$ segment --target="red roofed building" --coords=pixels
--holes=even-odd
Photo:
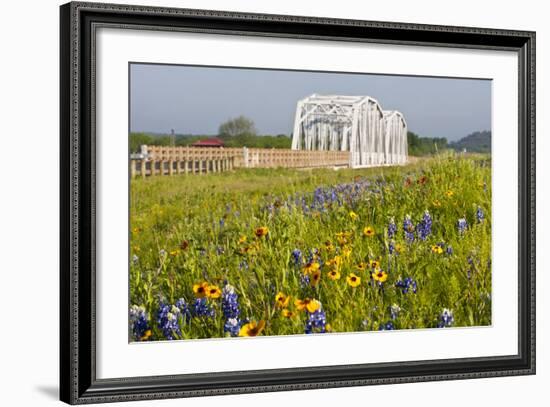
[[[211,137],[206,139],[200,140],[192,144],[191,145],[191,146],[196,147],[224,147],[224,141],[219,138],[215,137]]]

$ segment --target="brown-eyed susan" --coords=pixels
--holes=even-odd
[[[446,191],[445,194],[448,198],[452,197],[454,194],[454,192],[453,191],[449,189],[449,190]]]
[[[361,283],[361,278],[353,273],[350,273],[346,278],[347,284],[352,287],[356,287],[360,285]]]
[[[341,275],[339,271],[336,269],[331,269],[327,274],[328,278],[334,281],[340,279]]]
[[[310,281],[310,285],[313,287],[316,287],[319,283],[321,279],[321,272],[320,270],[316,270],[311,273]]]
[[[315,271],[320,270],[320,264],[317,262],[313,261],[305,264],[303,270],[305,274],[310,274],[314,272]]]
[[[281,311],[283,317],[288,318],[292,318],[296,315],[295,314],[294,312],[286,308]]]
[[[326,261],[326,265],[329,266],[339,267],[342,263],[342,258],[339,256],[335,256],[335,257]]]
[[[358,215],[358,214],[353,211],[350,211],[349,214],[350,217],[352,221],[353,221],[357,220],[359,216]]]
[[[286,295],[282,292],[279,292],[275,297],[275,302],[277,307],[282,308],[286,308],[288,305],[290,301],[291,297]]]
[[[342,246],[348,243],[351,238],[351,233],[349,232],[339,232],[335,234],[339,245]]]
[[[388,277],[388,274],[385,272],[379,269],[376,269],[371,275],[374,280],[378,282],[382,283],[386,281]]]
[[[346,246],[342,248],[342,256],[348,260],[352,253],[352,249],[348,246]]]
[[[438,254],[442,254],[443,252],[443,248],[439,245],[433,245],[431,248],[432,253]]]
[[[255,229],[255,235],[260,238],[268,235],[269,231],[268,227],[264,226],[263,226]]]
[[[375,260],[370,260],[369,262],[369,266],[374,269],[376,269],[380,267],[380,265],[379,261]]]
[[[296,299],[295,304],[296,308],[300,311],[306,310],[310,313],[312,313],[316,311],[321,308],[321,304],[318,300],[309,298],[305,298],[304,300]]]
[[[207,282],[201,282],[203,283],[193,285],[193,291],[196,297],[199,298],[203,298],[208,296],[208,289],[209,287]]]
[[[221,289],[218,286],[214,285],[208,285],[207,293],[207,297],[215,299],[220,298],[222,293]]]
[[[256,321],[252,321],[242,326],[239,331],[239,336],[242,337],[250,337],[257,336],[264,330],[265,326],[265,320],[261,320],[257,322]]]
[[[364,271],[366,269],[367,265],[365,262],[361,262],[356,265],[356,269],[360,271]]]
[[[366,226],[363,230],[363,234],[368,237],[371,237],[375,235],[375,233],[374,229],[370,226]]]
[[[325,245],[325,250],[329,253],[331,253],[335,251],[335,248],[331,241],[327,241],[323,244]]]
[[[395,251],[398,253],[403,253],[405,249],[404,249],[403,245],[399,244],[396,244],[395,247]]]

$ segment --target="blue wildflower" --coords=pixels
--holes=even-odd
[[[394,218],[391,218],[389,223],[388,226],[387,232],[388,234],[388,238],[391,239],[395,236],[397,231],[397,227],[395,223]]]
[[[215,311],[208,303],[207,298],[203,297],[204,298],[197,298],[194,303],[193,306],[193,312],[194,316],[199,317],[209,317],[211,318],[215,316]]]
[[[415,295],[417,291],[417,282],[411,278],[409,277],[404,278],[406,279],[400,280],[399,280],[395,283],[396,287],[400,288],[403,294],[407,294],[411,290]]]
[[[226,284],[222,291],[222,298],[221,305],[223,314],[226,319],[231,319],[238,318],[240,313],[239,306],[238,297],[233,286]]]
[[[394,253],[395,250],[395,246],[393,242],[389,242],[388,249],[390,255]]]
[[[191,311],[188,304],[184,298],[181,298],[176,301],[175,306],[178,308],[181,315],[184,323],[188,322],[191,318]]]
[[[175,339],[179,336],[181,336],[181,332],[179,324],[179,317],[180,313],[179,309],[175,305],[165,304],[161,304],[157,313],[157,323],[158,327],[162,332],[166,339],[171,340]]]
[[[404,229],[405,238],[409,244],[414,240],[414,226],[409,215],[406,215],[403,224],[403,231]]]
[[[306,322],[305,332],[306,334],[317,333],[326,333],[326,315],[324,311],[320,308],[312,313],[308,313],[308,318]]]
[[[467,220],[464,218],[460,218],[457,223],[458,231],[462,235],[465,231],[467,227]]]
[[[452,326],[454,319],[452,311],[446,308],[444,308],[439,318],[439,322],[437,326],[439,328],[443,328]]]
[[[450,246],[447,246],[446,250],[446,254],[450,256],[453,255],[454,252],[452,246],[448,245]]]
[[[133,336],[134,339],[138,341],[141,340],[146,339],[146,332],[150,329],[147,314],[144,308],[146,307],[134,305],[130,309],[130,324]]]
[[[432,223],[432,219],[430,214],[428,210],[427,209],[424,213],[422,220],[418,223],[417,228],[417,234],[420,240],[426,240],[426,238],[430,235],[431,231]]]
[[[239,333],[240,329],[240,321],[236,318],[230,318],[225,321],[224,326],[224,333],[229,333],[229,335],[233,337],[237,337]]]
[[[479,206],[478,205],[476,212],[476,219],[478,223],[482,223],[484,219],[484,213],[481,207]]]
[[[381,324],[379,327],[379,331],[388,330],[393,330],[395,329],[394,325],[392,321],[390,321],[385,324]]]
[[[302,263],[302,252],[298,249],[294,249],[292,252],[292,256],[294,265],[296,266],[300,266]]]

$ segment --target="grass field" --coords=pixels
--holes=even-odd
[[[359,331],[489,325],[491,321],[491,171],[489,156],[455,156],[447,155],[421,161],[410,166],[351,170],[318,169],[314,170],[254,169],[198,176],[157,177],[131,180],[130,305],[129,335],[132,341]]]

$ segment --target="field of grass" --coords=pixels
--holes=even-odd
[[[239,169],[233,172],[195,176],[157,177],[131,180],[130,303],[129,335],[131,341],[338,332],[489,325],[491,320],[491,168],[489,156],[468,156],[446,155],[420,161],[410,166],[351,170]]]

